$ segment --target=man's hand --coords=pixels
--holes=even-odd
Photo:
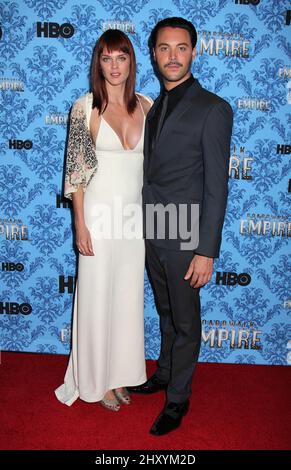
[[[191,261],[187,272],[184,278],[186,280],[191,279],[190,286],[194,288],[198,288],[206,284],[210,281],[212,275],[213,269],[213,258],[211,258],[199,255],[195,255]]]

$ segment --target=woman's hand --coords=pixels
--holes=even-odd
[[[81,224],[76,226],[76,244],[79,252],[84,256],[94,256],[93,248],[91,238],[90,232],[89,231],[85,224]]]

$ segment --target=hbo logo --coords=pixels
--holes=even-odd
[[[5,271],[19,271],[19,272],[23,271],[24,267],[25,266],[21,263],[6,262],[2,262],[2,270]]]
[[[257,6],[260,2],[260,0],[235,0],[236,5],[237,4],[252,5]]]
[[[31,314],[32,310],[32,308],[30,304],[26,303],[19,304],[15,302],[0,302],[0,314],[20,314],[27,315]]]
[[[236,285],[245,286],[249,285],[251,281],[251,277],[249,274],[245,273],[237,274],[233,272],[226,272],[220,273],[222,272],[217,272],[216,275],[216,284],[228,285],[232,286]]]
[[[9,142],[9,148],[12,149],[22,149],[29,150],[32,148],[33,144],[31,140],[27,140],[23,141],[24,140],[19,140],[13,139],[15,140],[10,139]]]
[[[52,22],[48,22],[40,23],[42,22],[37,22],[37,37],[42,37],[57,38],[61,36],[63,38],[70,38],[72,37],[74,33],[74,28],[72,24],[66,23],[60,25],[57,23]]]

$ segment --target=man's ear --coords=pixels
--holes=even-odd
[[[192,60],[194,61],[196,57],[197,51],[196,47],[194,47],[192,53]]]
[[[156,62],[156,59],[155,50],[153,47],[152,52],[154,61]]]

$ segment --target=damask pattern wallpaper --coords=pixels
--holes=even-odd
[[[211,362],[287,365],[291,363],[290,308],[290,259],[288,250],[290,193],[290,186],[291,63],[289,37],[291,20],[290,2],[285,0],[84,0],[80,3],[75,0],[17,0],[0,2],[0,148],[1,152],[0,169],[0,350],[28,351],[58,354],[69,354],[72,304],[76,270],[76,253],[74,249],[70,203],[62,196],[68,113],[73,102],[89,90],[88,74],[93,46],[102,32],[111,27],[121,29],[129,35],[134,45],[138,64],[137,91],[156,98],[159,92],[159,83],[152,70],[147,43],[150,32],[157,21],[168,16],[182,16],[193,22],[198,32],[197,57],[193,65],[193,73],[204,87],[228,100],[234,109],[234,127],[231,148],[229,197],[220,259],[216,260],[212,280],[201,292],[202,302],[203,341],[199,360]],[[150,285],[145,272],[145,325],[147,358],[157,358],[160,343],[158,318]]]

